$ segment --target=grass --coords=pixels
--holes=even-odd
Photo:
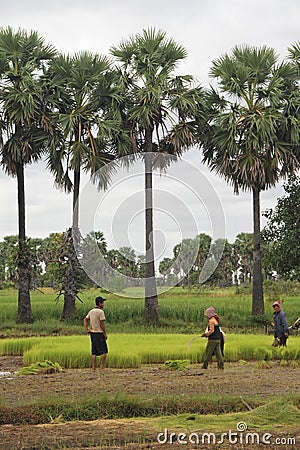
[[[176,416],[162,417],[159,420],[159,424],[162,429],[190,431],[197,429],[209,431],[220,432],[227,430],[237,431],[237,424],[241,422],[247,424],[247,430],[260,431],[269,430],[277,426],[292,425],[300,422],[300,410],[291,402],[283,398],[279,398],[273,401],[268,402],[249,411],[245,411],[225,414],[192,414],[181,414]],[[152,423],[156,421],[155,418]]]
[[[108,342],[109,352],[107,359],[107,367],[116,368],[134,368],[139,367],[143,364],[163,364],[167,361],[187,360],[191,363],[201,362],[205,351],[206,339],[194,335],[176,334],[122,334],[110,334]],[[88,335],[82,336],[74,335],[74,336],[40,337],[5,339],[0,341],[0,355],[23,355],[23,360],[25,365],[36,363],[40,361],[48,360],[59,363],[63,368],[89,368],[91,363],[90,342]],[[294,361],[297,366],[300,361],[299,341],[297,337],[290,337],[287,348],[275,348],[271,346],[272,337],[263,335],[253,335],[250,340],[248,335],[228,334],[225,349],[225,362],[250,361],[264,361],[277,360]]]
[[[0,334],[4,337],[11,336],[84,334],[82,322],[89,309],[94,308],[94,299],[96,295],[103,294],[108,298],[105,308],[109,330],[116,333],[121,332],[179,333],[194,334],[206,328],[206,321],[204,314],[205,309],[211,305],[215,306],[222,320],[222,327],[232,332],[247,333],[262,333],[266,330],[264,324],[253,321],[251,314],[251,295],[243,290],[238,295],[233,288],[209,290],[205,289],[199,290],[176,288],[162,294],[159,298],[160,321],[156,326],[144,324],[144,300],[140,298],[126,298],[104,293],[95,289],[86,290],[79,295],[83,303],[78,301],[76,318],[64,321],[60,320],[63,305],[62,298],[57,302],[55,292],[48,288],[44,288],[44,293],[35,290],[31,294],[31,300],[34,319],[34,323],[29,325],[16,325],[17,307],[17,292],[13,290],[0,290]],[[290,324],[299,317],[299,307],[300,295],[289,296],[285,293],[283,306]],[[267,298],[265,302],[266,315],[265,319],[271,321],[273,313],[271,303]],[[132,295],[135,288],[131,288],[127,293]]]
[[[199,395],[191,398],[180,398],[180,404],[175,396],[164,396],[160,398],[156,396],[148,398],[118,392],[114,394],[98,393],[95,391],[92,396],[86,397],[82,396],[78,399],[50,397],[50,396],[22,404],[4,406],[0,407],[0,423],[28,424],[49,423],[55,417],[61,417],[63,421],[84,420],[95,420],[99,418],[111,419],[139,417],[153,417],[170,416],[174,414],[187,414],[192,413],[201,415],[212,414],[221,414],[229,410],[237,412],[245,408],[238,396],[232,396],[226,399],[225,405],[221,403],[219,397],[215,395],[208,397]],[[260,405],[262,401],[249,401],[254,405]]]
[[[296,405],[300,401],[299,396],[277,396],[272,402],[261,399],[248,398],[247,409],[239,396],[227,396],[222,400],[219,395],[213,394],[209,396],[198,395],[190,398],[181,397],[179,402],[176,396],[151,397],[147,398],[118,392],[111,394],[94,392],[92,396],[76,399],[51,397],[43,398],[22,404],[0,405],[0,423],[25,424],[53,423],[53,418],[59,418],[62,422],[66,421],[83,420],[87,421],[101,418],[110,419],[142,417],[147,418],[147,423],[151,424],[161,431],[165,428],[174,430],[189,431],[197,429],[219,432],[225,429],[236,430],[237,423],[245,422],[250,430],[266,430],[277,426],[291,425],[299,423],[300,417],[300,412]]]
[[[300,358],[299,337],[290,336],[287,348],[275,348],[271,346],[273,338],[263,333],[265,329],[262,323],[254,323],[251,318],[251,294],[242,288],[238,295],[234,289],[194,290],[175,288],[159,296],[160,322],[157,326],[146,326],[143,319],[144,299],[133,297],[136,292],[133,288],[126,293],[133,298],[125,298],[103,293],[108,299],[105,308],[107,320],[109,354],[107,360],[107,367],[138,367],[143,364],[149,364],[171,362],[163,369],[172,371],[182,367],[181,361],[189,360],[192,364],[201,362],[207,340],[200,338],[190,342],[204,331],[206,323],[203,313],[208,306],[214,305],[222,320],[222,328],[226,331],[225,362],[238,361],[242,364],[255,360],[263,368],[268,368],[269,360],[280,360],[280,364],[299,368]],[[57,421],[92,420],[102,417],[109,418],[144,417],[145,425],[161,432],[165,429],[183,431],[201,430],[217,432],[236,430],[237,422],[245,422],[250,430],[273,430],[278,426],[291,426],[299,423],[299,394],[293,392],[284,396],[275,395],[272,402],[262,398],[247,397],[248,409],[237,392],[234,396],[215,393],[208,397],[199,394],[191,398],[178,396],[178,392],[170,395],[148,397],[144,395],[130,395],[123,392],[107,393],[94,391],[86,397],[68,398],[47,396],[7,406],[0,398],[0,422],[14,424],[53,423]],[[82,368],[91,366],[90,341],[83,328],[83,320],[88,310],[94,307],[94,299],[101,291],[91,289],[80,294],[83,303],[77,303],[77,317],[61,322],[62,300],[55,302],[56,293],[46,288],[44,294],[35,290],[31,296],[35,323],[28,325],[16,325],[17,297],[15,290],[0,291],[0,335],[6,339],[0,339],[0,355],[23,355],[24,366],[47,360],[60,364],[63,368]],[[285,291],[283,307],[291,324],[299,315],[299,293]],[[272,297],[266,297],[266,318],[272,321]],[[190,370],[187,364],[183,370]]]

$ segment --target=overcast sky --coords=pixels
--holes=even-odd
[[[193,74],[202,85],[208,86],[209,82],[208,73],[212,60],[231,50],[236,44],[245,44],[258,46],[266,45],[275,49],[281,58],[286,58],[288,46],[299,40],[299,21],[300,5],[299,0],[194,0],[187,1],[177,0],[164,1],[160,0],[105,0],[53,0],[48,2],[12,0],[1,3],[0,25],[29,30],[34,29],[61,52],[72,53],[82,50],[89,50],[108,55],[109,48],[132,35],[141,32],[143,28],[153,27],[166,31],[167,35],[188,50],[188,58],[177,68],[180,74]],[[64,231],[71,224],[71,197],[54,188],[52,179],[46,171],[44,163],[26,167],[27,235],[33,237],[46,237],[51,232]],[[210,173],[201,163],[201,151],[193,150],[184,155],[185,161],[193,166],[208,189],[214,188],[216,203],[220,200],[223,210],[225,224],[224,229],[214,237],[224,235],[232,243],[238,232],[252,232],[252,202],[250,194],[242,194],[235,196],[231,187],[218,177]],[[17,234],[16,180],[10,178],[0,170],[0,241],[6,235]],[[261,194],[261,210],[272,207],[276,204],[276,199],[283,194],[283,189],[279,186]],[[210,216],[209,205],[203,205],[207,212],[206,218],[196,217],[197,232],[205,232],[211,235],[214,219]],[[166,226],[162,233],[168,233],[168,220],[180,228],[181,221],[170,212],[166,223],[162,217],[159,228]],[[187,207],[190,212],[198,210],[193,201],[203,203],[203,199],[187,199]],[[103,230],[110,245],[117,239],[112,239],[110,226]],[[112,212],[108,222],[112,222],[117,212]],[[141,223],[136,219],[135,236]],[[132,246],[138,249],[141,244],[136,244],[130,240]],[[181,235],[174,233],[174,242]],[[174,200],[166,199],[166,205]],[[98,229],[104,223],[99,220]],[[159,214],[164,215],[161,206]],[[123,245],[119,239],[116,245]],[[170,175],[166,181],[172,180]],[[135,218],[140,215],[136,211]],[[120,215],[119,224],[123,220]],[[182,204],[186,201],[180,198]],[[196,230],[192,226],[192,233]]]

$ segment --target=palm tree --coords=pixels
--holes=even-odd
[[[168,279],[168,277],[171,273],[172,268],[173,260],[172,258],[164,258],[164,259],[160,261],[159,268],[159,272],[162,276],[163,274],[163,282],[166,286]]]
[[[197,240],[198,250],[195,262],[195,269],[199,274],[199,282],[201,283],[207,279],[207,271],[205,265],[207,260],[211,257],[210,250],[211,250],[212,238],[208,235],[204,233],[200,233],[196,238]]]
[[[295,62],[295,63],[298,67],[298,70],[300,70],[300,41],[298,42],[297,42],[288,48],[289,56],[290,59]],[[299,71],[298,73],[298,78],[299,76]]]
[[[68,267],[66,271],[63,289],[64,293],[64,305],[62,315],[62,320],[74,315],[76,311],[76,299],[78,292],[78,281],[75,275],[79,273],[76,251],[73,244],[77,245],[80,239],[79,232],[79,199],[81,172],[84,171],[91,174],[92,179],[102,187],[107,187],[109,175],[103,177],[104,171],[99,171],[105,164],[113,160],[116,154],[114,147],[109,149],[107,143],[114,133],[118,134],[118,121],[112,113],[112,103],[118,101],[118,92],[115,86],[115,78],[108,58],[88,52],[83,52],[70,56],[59,55],[53,62],[48,72],[48,76],[52,83],[52,87],[58,97],[56,120],[61,131],[61,142],[59,148],[55,148],[48,156],[48,166],[54,175],[56,183],[68,192],[73,192],[72,225],[68,233],[72,235],[73,239],[68,239],[69,246]]]
[[[17,178],[19,231],[18,236],[18,310],[17,323],[29,323],[33,322],[30,297],[30,283],[31,275],[30,271],[29,254],[26,238],[25,215],[25,203],[24,170],[25,166],[38,160],[47,147],[51,128],[46,107],[45,92],[43,84],[43,72],[47,63],[55,56],[55,49],[50,45],[45,44],[44,39],[34,31],[28,33],[20,29],[15,31],[10,27],[0,29],[0,64],[1,70],[0,81],[1,85],[0,93],[2,136],[1,163],[8,174]]]
[[[295,151],[299,141],[299,134],[293,131],[300,125],[296,118],[287,117],[287,107],[292,100],[292,94],[296,89],[296,72],[291,63],[278,63],[278,58],[273,49],[265,47],[259,48],[244,46],[234,48],[231,54],[227,54],[212,62],[210,75],[217,80],[221,93],[225,93],[225,97],[221,98],[219,93],[212,89],[210,93],[211,111],[210,121],[206,131],[206,135],[201,138],[204,151],[204,160],[209,166],[233,185],[236,193],[241,189],[252,191],[253,201],[253,240],[254,244],[253,261],[252,315],[264,315],[264,310],[260,242],[260,192],[276,185],[278,181],[296,170],[299,166]]]
[[[192,77],[188,76],[175,76],[174,71],[178,63],[187,56],[186,50],[171,39],[167,39],[165,32],[152,29],[147,29],[112,48],[111,52],[121,65],[120,69],[125,91],[127,95],[125,108],[132,139],[132,151],[143,155],[145,163],[145,254],[146,258],[145,291],[145,322],[155,322],[159,320],[159,312],[155,273],[154,241],[153,236],[153,202],[152,177],[153,167],[158,164],[159,158],[153,158],[153,152],[170,153],[177,156],[192,143],[192,135],[188,121],[194,114],[201,89],[191,87]]]
[[[300,88],[299,90],[300,82],[300,41],[288,48],[289,58],[294,66],[297,73],[297,82],[296,89],[293,89],[294,86],[292,84],[291,95],[291,101],[287,103],[285,110],[285,117],[289,124],[289,131],[291,135],[291,138],[295,140],[299,143],[300,139],[300,129],[299,125],[300,115]],[[300,147],[298,144],[297,153],[298,159],[300,159]]]
[[[253,255],[254,251],[253,240],[253,234],[249,233],[242,232],[237,235],[234,244],[235,251],[238,256],[238,263],[240,270],[240,279],[242,284],[251,283],[253,275]]]
[[[77,256],[76,263],[78,259],[81,265],[82,264],[84,268],[88,268],[88,270],[83,270],[78,271],[78,277],[82,282],[83,285],[90,285],[95,283],[95,280],[105,280],[105,270],[106,268],[103,259],[107,252],[107,243],[103,233],[99,231],[92,231],[84,237],[82,237],[76,250]],[[101,255],[99,258],[99,254]]]

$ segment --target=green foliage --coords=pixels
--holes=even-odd
[[[46,360],[45,361],[39,362],[34,363],[29,366],[26,366],[20,369],[17,373],[17,375],[27,375],[46,374],[59,372],[63,371],[61,367],[57,362],[53,363],[52,361]]]
[[[300,218],[299,214],[300,206],[300,177],[293,177],[284,185],[285,195],[277,200],[277,204],[273,210],[269,210],[264,213],[268,221],[263,231],[263,237],[266,243],[264,257],[266,266],[268,264],[271,270],[277,271],[279,275],[286,279],[295,280],[300,281],[300,264],[299,260],[300,248],[299,234],[300,226]]]
[[[242,422],[246,423],[249,430],[269,430],[274,427],[292,424],[297,424],[300,419],[300,411],[292,402],[285,398],[280,398],[273,401],[254,406],[250,411],[241,411],[215,415],[215,413],[210,411],[208,405],[208,410],[210,414],[203,414],[197,413],[192,416],[188,413],[155,419],[159,422],[160,429],[168,428],[174,430],[183,428],[183,423],[185,429],[192,430],[202,429],[215,432],[225,430],[236,430],[237,423]]]
[[[164,363],[164,365],[167,369],[176,370],[185,370],[190,363],[190,361],[188,360],[169,360]]]
[[[60,335],[80,334],[84,332],[82,322],[88,311],[94,307],[94,298],[99,294],[108,298],[105,307],[108,328],[110,332],[180,333],[189,334],[198,333],[206,328],[205,309],[211,305],[215,306],[217,311],[221,318],[221,324],[224,329],[232,332],[245,333],[252,332],[256,333],[265,332],[265,324],[272,321],[273,312],[268,293],[266,295],[266,322],[253,322],[251,314],[251,294],[241,288],[240,293],[236,295],[235,288],[222,289],[202,287],[198,289],[190,289],[174,288],[160,296],[159,300],[160,310],[160,322],[155,326],[148,326],[143,320],[144,302],[142,298],[127,298],[103,292],[98,289],[84,291],[79,294],[83,303],[78,303],[76,316],[69,320],[61,321],[61,302],[55,302],[56,293],[47,288],[43,288],[43,292],[35,290],[31,294],[32,309],[35,317],[35,323],[28,325],[16,325],[17,294],[16,290],[0,290],[0,333],[5,336]],[[284,287],[286,294],[279,296],[283,301],[283,307],[289,323],[293,323],[299,316],[299,305],[300,291],[295,283],[289,283]],[[133,296],[141,293],[141,288],[127,288],[124,294]]]
[[[0,349],[0,354],[2,355],[17,356],[23,355],[26,351],[30,349],[35,345],[36,345],[40,342],[40,338],[36,337],[31,337],[33,338],[27,338],[23,339],[21,338],[11,339],[7,339],[0,341],[1,342]]]
[[[174,334],[114,334],[110,333],[108,341],[109,351],[106,362],[108,367],[117,368],[136,368],[144,364],[163,364],[167,367],[177,369],[185,367],[187,362],[194,364],[202,361],[207,341],[194,335]],[[87,368],[91,366],[91,359],[90,340],[87,335],[81,336],[76,335],[70,336],[21,338],[17,339],[6,339],[0,345],[0,355],[23,355],[23,360],[26,365],[34,364],[40,361],[55,361],[65,368]],[[225,362],[250,361],[263,361],[268,362],[272,360],[300,361],[300,352],[298,348],[298,337],[290,336],[287,348],[277,347],[272,347],[273,337],[264,335],[251,335],[251,340],[248,335],[226,334],[225,357]]]
[[[159,417],[161,421],[172,420],[171,417],[164,417],[174,415],[173,419],[179,415],[185,413],[190,417],[191,414],[200,415],[211,417],[210,414],[216,414],[224,417],[224,412],[241,411],[243,408],[239,396],[229,396],[221,402],[219,397],[215,395],[211,395],[208,397],[199,395],[194,397],[180,397],[180,403],[177,395],[154,396],[153,398],[147,398],[134,395],[129,395],[119,392],[112,394],[94,392],[90,397],[70,398],[45,398],[38,401],[27,402],[26,406],[13,403],[9,408],[0,406],[0,415],[8,421],[4,423],[17,424],[29,424],[58,422],[80,420],[96,420],[100,418],[112,419],[136,417],[144,417],[148,419],[152,417]],[[253,406],[262,405],[256,399],[250,402]]]

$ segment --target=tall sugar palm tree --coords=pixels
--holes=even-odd
[[[126,117],[132,140],[132,151],[144,156],[145,165],[145,254],[146,258],[145,269],[145,321],[150,322],[155,322],[159,320],[159,313],[157,292],[155,276],[155,263],[153,229],[153,180],[152,172],[158,158],[153,158],[153,153],[158,152],[178,155],[192,143],[192,128],[189,122],[195,112],[202,90],[198,87],[192,87],[192,76],[175,76],[175,70],[179,62],[188,56],[186,50],[172,39],[168,39],[165,32],[152,29],[147,29],[112,48],[111,52],[120,64],[120,71],[126,96],[125,107]]]
[[[48,155],[48,165],[55,177],[56,183],[68,192],[73,192],[72,225],[70,231],[74,239],[68,239],[69,250],[68,263],[63,289],[64,295],[63,319],[74,316],[76,309],[76,299],[79,287],[77,277],[79,267],[73,240],[79,239],[79,204],[80,182],[82,170],[87,173],[102,187],[106,187],[109,179],[109,174],[105,177],[104,171],[98,171],[107,163],[111,162],[116,154],[116,148],[112,145],[108,147],[108,141],[119,132],[117,115],[113,114],[114,108],[114,102],[118,103],[119,94],[116,85],[114,73],[107,57],[87,52],[82,52],[71,56],[59,55],[52,63],[48,72],[48,76],[51,81],[53,89],[57,96],[56,106],[57,110],[55,117],[61,132],[61,139],[59,147],[54,148]]]
[[[29,323],[33,322],[30,297],[30,279],[31,279],[28,247],[26,243],[25,202],[24,170],[26,165],[38,160],[48,146],[49,133],[51,129],[47,108],[43,83],[43,73],[47,64],[54,56],[56,52],[52,46],[45,43],[43,38],[35,31],[27,32],[20,29],[15,31],[10,27],[0,29],[0,65],[1,69],[0,80],[0,108],[2,130],[1,164],[9,175],[16,177],[18,194],[18,219],[19,223],[18,246],[18,310],[17,323]]]
[[[293,139],[299,143],[300,139],[300,129],[299,125],[300,115],[300,40],[288,48],[288,55],[289,59],[294,65],[295,69],[297,72],[297,82],[296,89],[291,89],[291,99],[287,104],[285,110],[285,116],[290,124],[289,131],[292,139]],[[297,153],[298,159],[300,159],[300,147],[298,144]]]
[[[204,152],[204,160],[209,166],[233,185],[236,193],[241,189],[251,191],[253,199],[253,241],[254,245],[253,266],[252,315],[264,315],[264,310],[260,242],[260,193],[276,185],[279,180],[294,172],[299,166],[296,150],[299,143],[299,134],[295,131],[299,125],[298,118],[289,116],[292,110],[289,106],[296,88],[296,70],[290,62],[278,63],[278,58],[273,49],[265,47],[259,48],[243,46],[234,48],[231,54],[226,54],[213,62],[210,75],[217,81],[220,93],[212,88],[210,93],[211,109],[210,121],[202,140]]]

